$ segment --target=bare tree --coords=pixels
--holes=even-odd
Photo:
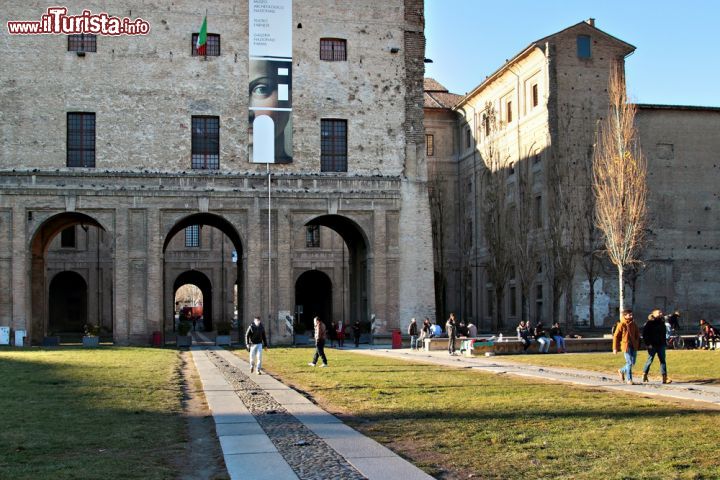
[[[611,70],[608,88],[610,105],[608,115],[599,125],[593,160],[593,184],[595,196],[595,216],[598,227],[604,236],[605,250],[610,260],[616,267],[618,272],[619,300],[619,309],[625,308],[624,287],[623,275],[626,268],[637,262],[637,254],[642,247],[647,221],[647,211],[646,207],[647,187],[646,181],[647,167],[646,161],[641,151],[634,122],[636,107],[627,102],[623,74],[620,66],[616,63]]]
[[[447,192],[446,178],[441,172],[437,160],[428,161],[428,189],[431,217],[431,222],[433,241],[433,247],[435,271],[435,298],[436,310],[439,318],[443,318],[447,314],[445,302],[447,282],[445,268],[446,261],[445,252],[445,235],[444,226],[446,223],[446,201],[445,197]]]
[[[498,121],[492,104],[488,102],[485,106],[482,126],[485,136],[482,155],[485,168],[482,175],[481,209],[484,240],[489,252],[486,267],[489,279],[493,284],[495,291],[495,307],[493,311],[493,320],[495,329],[500,330],[504,327],[502,307],[505,287],[509,277],[512,263],[511,258],[510,241],[512,237],[508,211],[506,178],[507,160],[501,154],[496,133],[498,129]]]
[[[572,307],[572,282],[575,269],[576,259],[580,249],[575,231],[579,226],[579,211],[578,204],[573,197],[573,189],[571,184],[573,168],[569,165],[571,146],[567,141],[552,146],[548,156],[548,164],[546,169],[548,190],[546,205],[548,214],[547,223],[543,230],[544,258],[546,277],[551,287],[552,305],[552,317],[554,322],[559,322],[559,306],[562,295],[566,294],[566,314],[564,323],[568,324],[571,317]],[[563,138],[568,139],[569,135],[565,134]]]
[[[516,179],[515,190],[512,196],[514,203],[511,208],[512,236],[512,254],[520,286],[522,302],[521,300],[523,320],[530,320],[530,291],[538,275],[538,263],[540,259],[536,231],[541,225],[541,219],[537,217],[534,209],[536,198],[533,192],[530,176],[530,167],[527,161],[519,161],[513,166]]]

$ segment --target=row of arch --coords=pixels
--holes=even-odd
[[[112,230],[90,215],[78,212],[63,212],[48,218],[35,231],[30,244],[31,263],[30,280],[31,289],[30,298],[31,335],[35,342],[48,334],[50,319],[57,318],[61,329],[70,317],[86,318],[88,287],[86,280],[78,273],[71,271],[58,272],[48,283],[47,260],[48,250],[53,239],[64,229],[80,225],[84,228],[93,227],[113,236]],[[317,225],[332,229],[341,236],[349,252],[348,271],[349,321],[367,319],[369,282],[368,252],[371,245],[365,232],[353,219],[340,215],[322,215],[307,218],[305,226]],[[214,227],[224,234],[231,242],[237,254],[237,293],[236,308],[241,319],[261,312],[243,312],[242,291],[245,285],[243,260],[245,251],[243,241],[237,229],[227,219],[216,213],[194,213],[177,220],[163,238],[162,253],[164,257],[172,238],[187,228],[194,225]],[[332,316],[332,282],[327,275],[319,271],[310,270],[300,275],[295,282],[295,303],[307,306],[300,316],[306,318],[316,314],[329,320]],[[213,318],[212,306],[213,284],[206,275],[196,270],[188,270],[171,279],[173,299],[162,298],[163,323],[173,316],[166,307],[174,304],[175,293],[180,286],[190,283],[197,286],[202,291],[204,299],[204,314],[209,320]],[[212,319],[206,327],[212,327]],[[114,237],[112,244],[115,251]]]

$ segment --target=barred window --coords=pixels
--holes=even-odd
[[[434,135],[432,134],[427,134],[425,135],[426,143],[426,156],[434,156]]]
[[[202,52],[198,53],[197,46],[197,42],[199,33],[192,33],[191,56],[220,56],[220,34],[214,34],[208,33],[206,38],[205,53],[203,54]]]
[[[320,225],[311,225],[306,227],[306,248],[320,248]]]
[[[199,225],[191,225],[185,229],[185,247],[199,247]]]
[[[219,117],[215,116],[192,116],[192,169],[219,169]]]
[[[538,85],[539,84],[535,83],[531,86],[531,106],[534,107],[538,106],[539,102],[539,94]]]
[[[96,35],[88,34],[74,34],[72,35],[68,35],[68,51],[79,52],[96,52]]]
[[[512,101],[507,101],[506,106],[506,122],[510,124],[513,120]]]
[[[66,248],[76,248],[76,226],[72,226],[64,229],[61,232],[61,247]]]
[[[336,119],[321,119],[321,172],[347,172],[347,121]]]
[[[67,167],[84,167],[95,168],[95,125],[96,124],[95,113],[81,112],[67,113]]]
[[[320,41],[320,59],[326,61],[347,61],[346,46],[346,39],[328,38],[322,38]]]

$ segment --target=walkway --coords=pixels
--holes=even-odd
[[[629,393],[662,397],[676,400],[704,402],[720,408],[720,386],[675,381],[671,384],[664,385],[657,381],[643,384],[629,385],[621,382],[615,374],[555,367],[537,366],[512,362],[511,356],[476,357],[450,356],[446,351],[416,352],[406,349],[392,349],[377,347],[378,348],[354,350],[359,353],[460,368],[470,368],[490,373],[511,375],[579,385]],[[639,368],[639,379],[643,369]]]
[[[376,479],[401,478],[405,480],[430,480],[430,476],[381,445],[342,423],[339,419],[321,409],[301,394],[279,382],[269,375],[249,374],[249,364],[228,351],[218,347],[196,344],[192,349],[193,358],[203,384],[205,395],[216,424],[216,430],[231,479],[274,480],[297,479]]]

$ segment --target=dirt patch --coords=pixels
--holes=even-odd
[[[183,381],[183,415],[185,422],[185,431],[186,441],[184,451],[178,456],[172,459],[172,463],[180,474],[177,478],[181,480],[226,480],[230,478],[227,471],[219,442],[215,430],[215,424],[205,398],[200,379],[192,359],[190,352],[181,352],[181,370]]]

